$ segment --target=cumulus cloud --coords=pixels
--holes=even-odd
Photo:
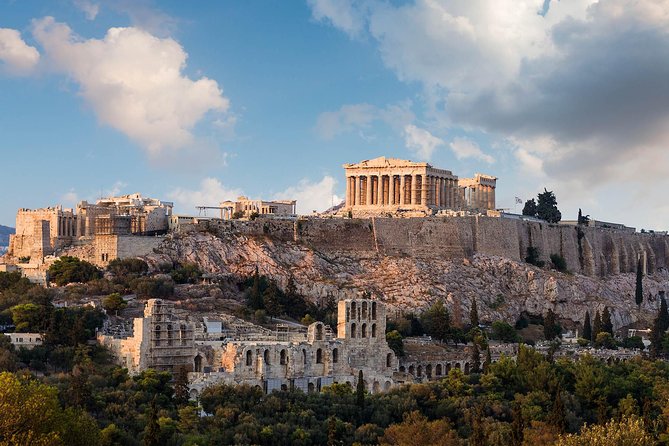
[[[490,164],[495,162],[493,157],[484,153],[483,152],[477,143],[467,138],[456,137],[449,145],[450,148],[455,155],[457,159],[474,158]]]
[[[312,10],[312,15],[314,19],[331,23],[334,26],[344,31],[352,37],[358,36],[364,30],[364,2],[353,0],[308,0],[308,3]]]
[[[409,150],[416,155],[419,159],[429,161],[431,158],[433,153],[437,147],[445,145],[445,142],[441,139],[433,135],[428,131],[411,124],[405,126],[404,131],[405,144]]]
[[[336,181],[333,177],[326,175],[318,182],[313,182],[307,179],[302,179],[297,185],[289,187],[285,190],[274,195],[273,199],[292,199],[297,200],[297,210],[298,214],[309,214],[313,211],[321,212],[329,208],[342,202],[343,198],[339,196],[335,193]]]
[[[99,12],[100,8],[99,4],[93,2],[89,0],[74,0],[74,5],[85,14],[87,20],[95,20]]]
[[[369,129],[374,123],[379,121],[384,123],[395,129],[401,129],[408,123],[414,120],[415,117],[411,110],[411,101],[406,101],[384,107],[378,107],[367,103],[351,104],[345,104],[335,111],[324,112],[319,115],[316,125],[316,132],[322,139],[331,139],[340,134],[349,133],[353,131]]]
[[[166,195],[170,200],[174,201],[176,207],[179,212],[187,214],[194,214],[196,206],[219,206],[219,203],[226,200],[234,200],[244,192],[237,188],[231,188],[224,186],[220,180],[212,177],[207,177],[200,181],[199,189],[194,189],[175,188]]]
[[[19,75],[23,75],[30,74],[38,63],[40,59],[40,55],[36,48],[28,45],[22,38],[18,30],[6,28],[0,28],[0,68],[5,68],[10,74]]]
[[[119,130],[138,143],[153,157],[157,158],[168,152],[178,151],[194,144],[196,139],[192,132],[195,125],[203,119],[208,112],[225,113],[229,107],[229,101],[223,94],[216,81],[203,77],[195,81],[183,74],[187,56],[181,45],[171,38],[158,38],[144,30],[136,28],[110,28],[103,39],[84,39],[74,34],[66,24],[56,22],[52,17],[34,20],[33,33],[54,68],[65,73],[80,86],[80,93],[95,112],[101,122]]]
[[[485,132],[493,143],[512,148],[520,169],[546,173],[542,181],[552,180],[565,189],[567,195],[609,187],[624,178],[628,187],[623,192],[627,198],[660,182],[669,187],[669,179],[658,171],[667,164],[666,148],[669,143],[669,2],[665,0],[590,0],[554,1],[534,0],[519,2],[512,0],[414,0],[404,4],[369,0],[365,9],[353,10],[361,15],[356,22],[364,24],[364,33],[375,42],[385,64],[400,80],[422,84],[431,103],[425,104],[427,111],[435,110],[445,126]],[[331,17],[320,19],[349,33],[346,27]]]

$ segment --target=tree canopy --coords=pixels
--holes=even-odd
[[[558,223],[561,219],[561,213],[557,206],[557,201],[553,191],[548,191],[544,188],[544,192],[538,194],[537,213],[538,217],[550,223]]]

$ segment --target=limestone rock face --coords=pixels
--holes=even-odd
[[[539,269],[523,262],[491,255],[477,254],[461,259],[386,255],[365,250],[325,251],[313,248],[305,244],[259,236],[250,236],[232,232],[214,235],[208,232],[193,232],[168,236],[159,249],[145,259],[154,267],[165,261],[189,262],[196,263],[205,272],[240,278],[250,277],[257,266],[260,273],[272,278],[283,288],[293,279],[299,292],[316,301],[331,295],[336,299],[353,298],[365,290],[377,295],[390,306],[388,314],[392,315],[394,310],[418,310],[441,298],[447,303],[455,320],[466,319],[473,299],[477,298],[481,321],[504,320],[513,324],[523,310],[535,314],[544,314],[552,308],[561,318],[582,321],[586,310],[593,312],[609,307],[614,327],[618,328],[641,320],[647,323],[652,319],[659,305],[658,292],[669,290],[669,273],[664,268],[644,278],[644,301],[639,312],[634,301],[635,273],[612,274],[602,278]]]

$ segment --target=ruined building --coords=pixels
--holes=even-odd
[[[399,211],[414,211],[429,213],[443,209],[485,211],[495,209],[495,197],[496,177],[476,173],[474,178],[460,179],[450,171],[436,168],[425,162],[416,162],[392,158],[381,157],[370,160],[364,160],[359,163],[345,164],[346,183],[345,210],[369,213],[391,213]]]
[[[244,196],[239,196],[236,201],[225,201],[220,203],[221,214],[221,218],[228,220],[239,216],[247,218],[256,213],[260,216],[266,217],[279,216],[294,216],[296,213],[296,200],[283,200],[267,201],[250,199]]]
[[[346,299],[338,303],[338,324],[336,332],[321,322],[312,323],[305,333],[285,332],[281,333],[249,332],[227,333],[225,337],[194,336],[194,323],[176,317],[171,303],[157,299],[148,300],[143,318],[134,319],[132,335],[104,333],[98,336],[98,341],[111,349],[119,362],[133,374],[149,368],[174,371],[177,366],[186,365],[190,370],[191,389],[197,392],[214,383],[246,384],[261,387],[267,392],[277,389],[300,389],[304,391],[319,391],[322,387],[334,383],[356,384],[359,371],[363,371],[365,385],[370,392],[386,390],[403,381],[404,374],[398,373],[399,360],[388,346],[385,338],[386,312],[383,303],[369,299]]]

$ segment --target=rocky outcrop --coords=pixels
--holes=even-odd
[[[397,310],[413,310],[424,307],[441,298],[446,301],[456,319],[467,315],[473,299],[477,299],[482,320],[505,320],[513,324],[522,311],[542,315],[550,308],[566,319],[582,321],[586,310],[595,311],[610,307],[614,327],[625,326],[640,320],[647,324],[658,307],[658,293],[669,289],[669,273],[661,267],[644,278],[645,299],[641,309],[637,309],[634,300],[635,273],[608,274],[603,279],[577,273],[565,274],[532,266],[516,259],[487,254],[462,252],[459,256],[429,256],[400,253],[386,254],[368,246],[361,250],[343,249],[340,242],[337,249],[330,249],[324,244],[318,245],[265,235],[252,235],[234,230],[216,231],[215,235],[209,230],[169,236],[158,250],[146,259],[154,266],[166,261],[191,262],[198,264],[203,271],[239,278],[251,276],[257,266],[261,274],[269,276],[285,287],[291,277],[300,292],[314,300],[331,296],[338,299],[355,297],[364,291],[372,292]],[[431,237],[428,231],[415,237]],[[589,251],[598,252],[596,248],[586,248],[583,255]]]

